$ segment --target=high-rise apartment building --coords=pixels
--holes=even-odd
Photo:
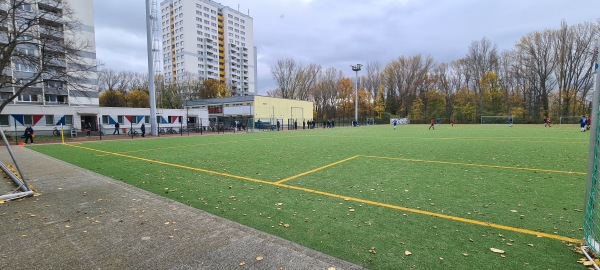
[[[11,105],[41,105],[98,106],[98,95],[95,39],[93,13],[93,0],[24,0],[14,1],[0,0],[0,12],[2,20],[0,24],[0,46],[15,46],[9,67],[3,70],[4,87],[0,89],[0,101],[5,100],[15,95],[16,91],[24,86],[30,85],[12,101]]]
[[[236,96],[252,95],[256,94],[256,62],[256,50],[253,39],[253,20],[250,16],[213,1],[207,0],[165,0],[160,5],[161,15],[163,71],[165,78],[176,82],[190,76],[200,79],[206,79],[213,78],[225,83],[232,90],[232,94]]]

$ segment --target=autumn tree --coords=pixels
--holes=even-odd
[[[354,105],[355,103],[354,86],[350,78],[344,78],[339,81],[337,87],[337,94],[338,92],[337,98],[338,102],[336,107],[341,111],[342,117],[350,119],[354,119],[353,112]]]
[[[385,110],[385,103],[383,95],[383,86],[380,85],[377,91],[377,97],[375,103],[374,111],[377,113],[377,117],[378,119],[382,119],[382,115]]]
[[[99,95],[99,106],[102,107],[126,107],[127,105],[125,98],[123,93],[117,90],[106,90]]]
[[[137,89],[139,90],[134,90],[129,92],[125,95],[125,99],[127,103],[127,107],[138,108],[148,108],[150,107],[149,96],[148,92],[144,91]]]
[[[227,89],[226,85],[218,80],[210,78],[202,81],[200,91],[200,98],[203,99],[222,98],[231,96],[231,91]]]

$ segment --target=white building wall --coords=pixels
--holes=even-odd
[[[92,69],[88,72],[82,72],[78,71],[81,82],[68,82],[72,86],[68,86],[69,90],[76,90],[82,94],[75,94],[69,95],[69,103],[72,105],[88,105],[97,106],[99,103],[97,63],[96,54],[95,33],[93,4],[93,0],[66,0],[66,2],[72,10],[78,23],[78,32],[72,33],[65,33],[66,39],[74,41],[82,50],[80,59]],[[72,85],[77,84],[77,86]]]
[[[50,131],[62,124],[68,129],[74,128],[80,130],[84,127],[84,118],[93,119],[94,129],[97,129],[97,123],[101,123],[102,129],[114,129],[114,121],[121,119],[120,123],[122,128],[128,129],[132,126],[139,129],[142,123],[139,118],[133,118],[130,116],[150,116],[150,108],[102,107],[81,107],[14,105],[7,105],[0,115],[0,128],[5,131],[13,132],[15,129],[19,132],[24,130],[29,124],[37,131]],[[202,123],[203,126],[208,126],[209,120],[207,109],[194,108],[196,109],[160,109],[160,115],[156,116],[160,120],[159,125],[162,127],[176,127],[185,126],[188,117],[195,117],[198,124]],[[69,121],[61,121],[65,116]],[[149,125],[149,121],[145,123]]]

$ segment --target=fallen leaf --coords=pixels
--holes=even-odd
[[[259,257],[256,257],[257,262],[258,261],[262,261],[264,258],[261,256],[257,256]]]
[[[495,253],[502,254],[506,253],[504,252],[506,251],[494,248],[490,248],[491,251]]]
[[[283,226],[287,228],[291,225],[288,224],[284,224]]]
[[[413,255],[412,254],[412,252],[408,251],[406,251],[404,252],[405,256]]]
[[[499,256],[502,258],[506,258],[506,256],[502,254]]]
[[[583,265],[586,266],[590,266],[594,265],[594,262],[592,261],[587,261],[583,262]]]
[[[240,266],[244,266],[245,264],[245,262],[240,262],[239,264]]]
[[[516,210],[511,210],[511,212],[515,213],[519,212]]]
[[[349,209],[350,212],[355,212],[355,209]]]
[[[466,256],[470,256],[468,255],[470,254],[466,253],[461,254],[466,257]]]
[[[334,267],[329,267],[328,270],[336,270],[336,268]]]

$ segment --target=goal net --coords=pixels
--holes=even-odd
[[[579,122],[581,118],[581,116],[561,116],[559,120],[559,124],[579,124]]]
[[[481,124],[509,124],[510,116],[481,116]]]
[[[583,238],[585,246],[582,246],[581,249],[589,260],[593,262],[596,269],[599,269],[598,265],[591,257],[589,253],[593,253],[597,257],[600,253],[600,162],[600,133],[598,117],[600,117],[599,102],[600,104],[600,73],[598,70],[598,63],[599,59],[596,58],[594,76],[595,80],[594,85],[594,93],[592,101],[592,109],[591,114],[592,120],[589,138],[587,178],[585,200],[585,209],[583,225]]]
[[[398,120],[397,121],[397,124],[405,125],[406,124],[410,124],[410,119],[406,118],[393,118],[391,119],[390,120],[390,124],[393,124],[394,119]]]

